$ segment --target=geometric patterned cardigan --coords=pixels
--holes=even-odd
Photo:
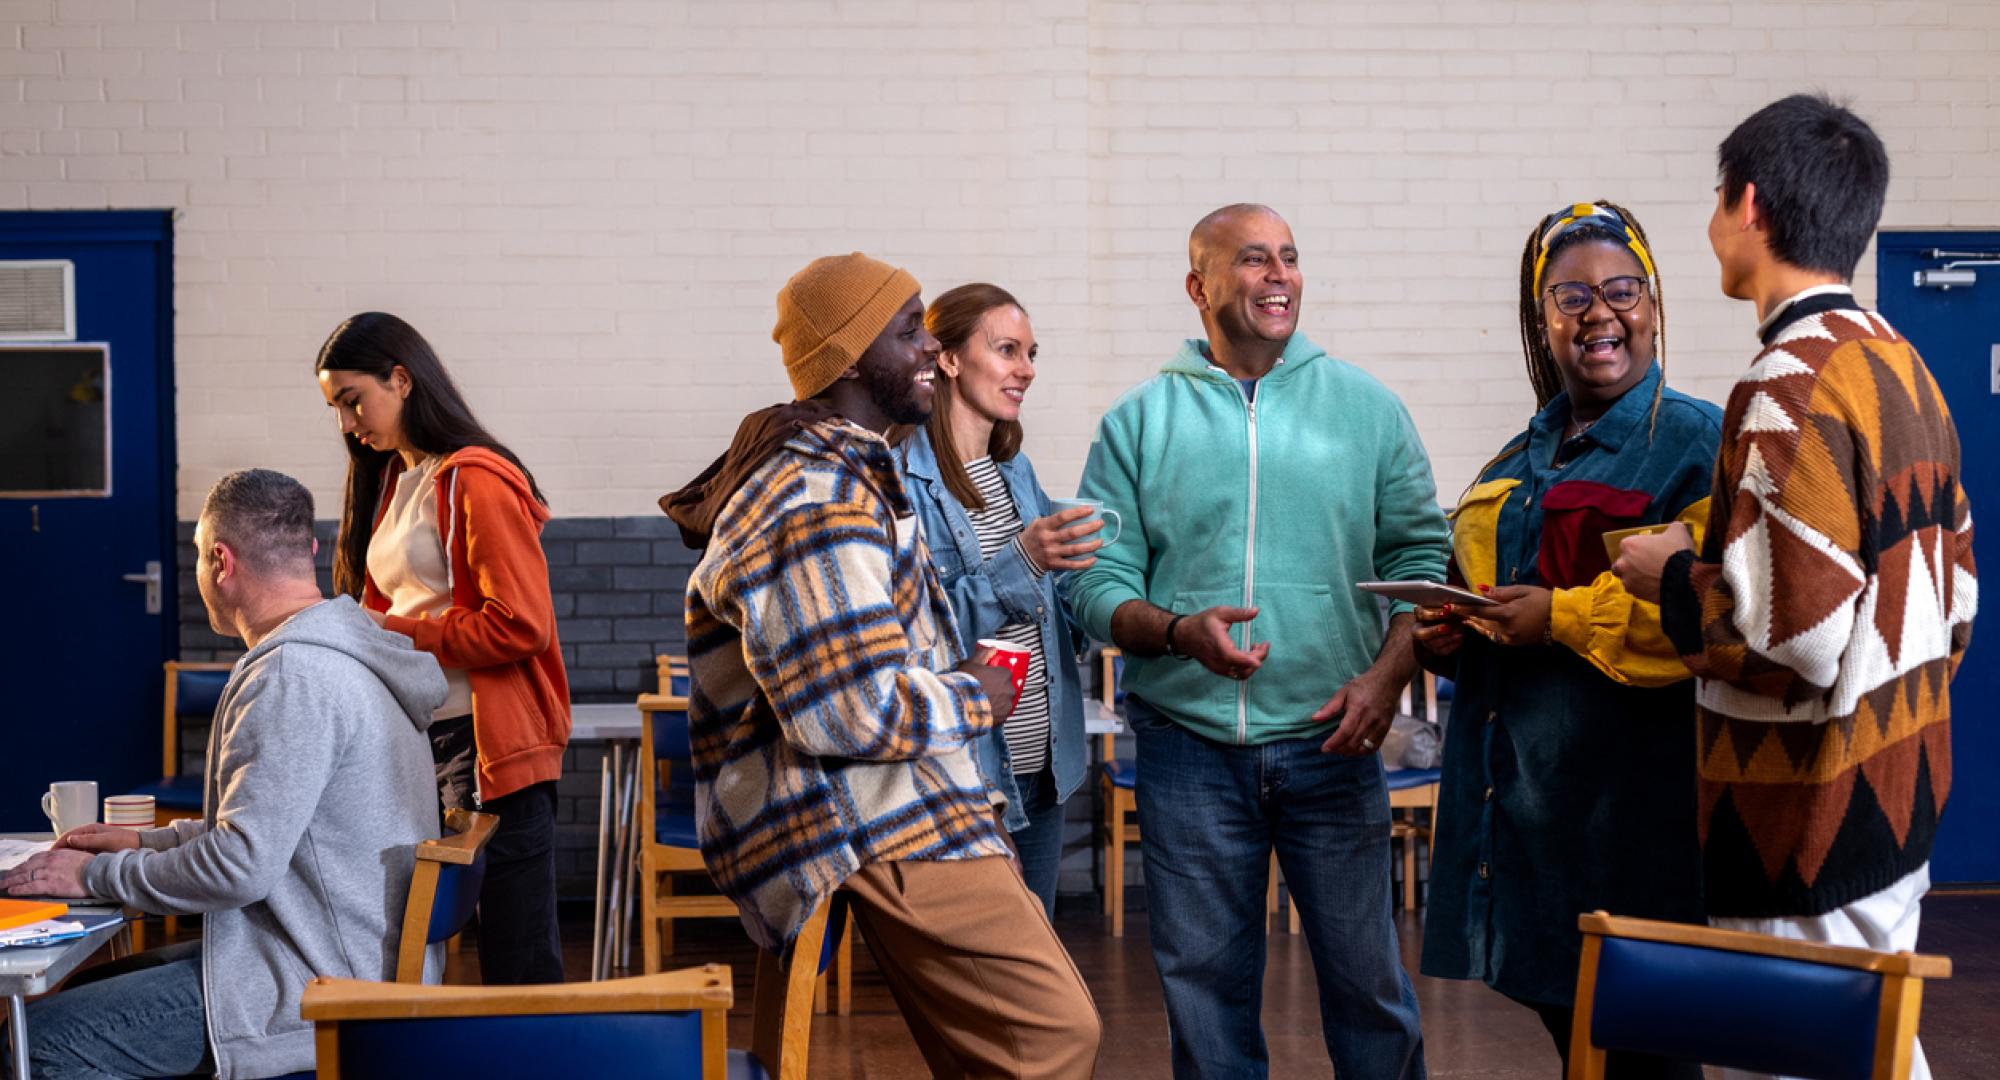
[[[1716,917],[1811,917],[1877,892],[1926,863],[1951,779],[1949,683],[1967,646],[1977,602],[1970,507],[1961,485],[1958,438],[1941,392],[1913,347],[1882,318],[1841,293],[1800,299],[1766,334],[1766,346],[1730,394],[1704,550],[1675,555],[1662,576],[1662,621],[1698,681],[1699,816],[1708,910]]]

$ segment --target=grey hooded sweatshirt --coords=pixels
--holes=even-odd
[[[203,818],[141,833],[141,848],[96,856],[86,866],[83,883],[92,892],[156,914],[206,915],[201,955],[207,1033],[221,1077],[266,1077],[314,1068],[313,1029],[299,1014],[305,983],[320,975],[378,981],[392,979],[416,843],[439,835],[439,803],[426,727],[447,693],[445,679],[432,656],[414,649],[408,638],[378,628],[351,599],[342,598],[315,604],[294,615],[238,662],[220,700],[208,744]],[[442,968],[434,948],[427,956],[426,977]]]

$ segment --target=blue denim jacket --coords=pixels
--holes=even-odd
[[[943,482],[929,438],[920,430],[904,441],[900,449],[907,489],[941,580],[957,616],[961,649],[968,653],[976,640],[995,636],[1002,626],[1015,622],[1039,622],[1047,671],[1053,738],[1050,763],[1059,802],[1068,798],[1081,784],[1087,771],[1082,691],[1075,657],[1080,640],[1068,615],[1065,598],[1068,574],[1051,573],[1037,579],[1014,545],[1005,546],[989,560],[983,560],[969,514]],[[975,744],[978,764],[990,783],[1009,800],[1003,824],[1012,832],[1027,826],[1001,726],[997,725]],[[1053,510],[1026,455],[1021,454],[997,464],[1025,524]]]

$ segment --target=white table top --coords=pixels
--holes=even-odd
[[[572,704],[572,723],[571,740],[576,742],[637,741],[640,736],[641,716],[635,702]],[[1084,712],[1086,735],[1120,734],[1125,730],[1122,720],[1095,699],[1087,699]]]
[[[33,995],[45,993],[107,942],[123,924],[114,924],[93,931],[85,937],[36,948],[0,948],[0,996]],[[114,910],[116,906],[102,901],[77,900],[69,902],[73,909],[97,911]],[[0,833],[7,838],[40,841],[53,839],[52,833]]]
[[[641,714],[633,701],[620,703],[571,704],[571,740],[577,742],[624,741],[637,741],[640,737]]]
[[[1099,699],[1086,699],[1084,714],[1086,735],[1123,734],[1126,726],[1115,711],[1106,708]]]
[[[35,995],[45,993],[107,943],[122,927],[123,923],[112,923],[91,932],[84,937],[37,948],[0,948],[0,996]]]

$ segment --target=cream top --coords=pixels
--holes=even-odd
[[[388,614],[411,618],[435,617],[452,606],[450,567],[437,517],[436,479],[443,456],[432,454],[401,473],[387,496],[387,506],[371,537],[366,559],[368,573],[389,603]],[[449,688],[444,703],[432,714],[435,720],[472,714],[472,694],[469,679],[463,668],[442,667]]]

